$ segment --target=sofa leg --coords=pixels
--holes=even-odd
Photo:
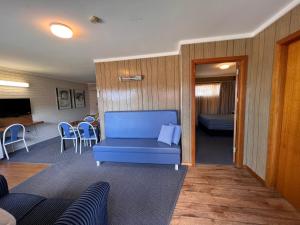
[[[98,168],[100,165],[100,161],[96,161],[97,165]]]
[[[175,164],[175,170],[178,171],[178,164]]]

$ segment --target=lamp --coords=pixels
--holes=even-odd
[[[50,25],[50,29],[53,34],[54,35],[61,38],[67,39],[72,38],[73,34],[73,32],[71,28],[64,24],[57,23],[53,23],[51,24]]]
[[[141,81],[143,80],[143,76],[141,75],[126,76],[121,76],[123,75],[119,76],[119,81]]]
[[[6,80],[0,80],[0,86],[4,86],[15,87],[29,87],[29,83],[23,82],[8,81]]]

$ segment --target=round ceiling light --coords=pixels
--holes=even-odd
[[[51,24],[50,25],[50,29],[53,35],[57,36],[57,37],[66,39],[71,38],[72,38],[73,34],[73,33],[72,29],[67,26],[63,24],[57,23],[53,23]]]
[[[229,67],[231,66],[228,64],[223,64],[218,67],[223,70],[230,68]]]

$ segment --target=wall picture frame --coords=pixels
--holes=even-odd
[[[70,89],[64,88],[56,88],[57,101],[57,105],[59,110],[71,109],[73,108],[72,101],[72,91]]]
[[[85,97],[85,92],[84,90],[74,89],[73,92],[74,104],[75,108],[84,108],[86,106]]]

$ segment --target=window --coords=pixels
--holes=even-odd
[[[195,92],[196,97],[215,97],[220,95],[220,83],[215,83],[211,84],[202,84],[196,85]]]

